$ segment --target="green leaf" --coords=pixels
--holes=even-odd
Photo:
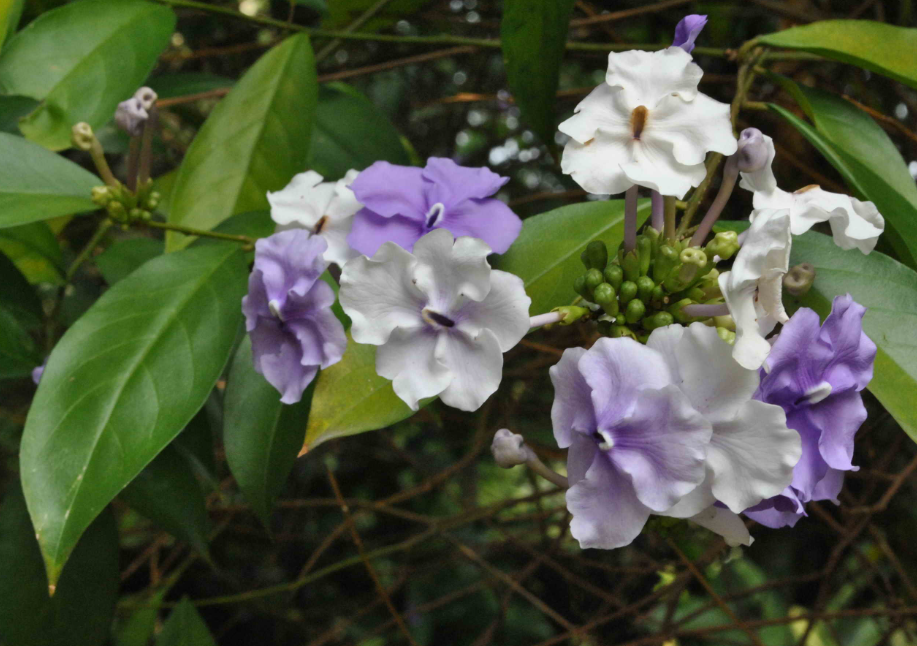
[[[376,373],[375,360],[376,346],[355,343],[348,332],[348,345],[341,361],[322,371],[317,379],[302,452],[313,449],[327,440],[383,428],[411,416],[413,412],[393,391],[392,382]]]
[[[83,0],[44,13],[13,37],[0,55],[0,93],[24,95],[43,102],[38,108],[20,122],[21,131],[30,139],[52,150],[69,149],[72,124],[83,121],[98,129],[111,120],[118,103],[130,97],[145,80],[168,43],[175,26],[175,15],[170,9],[153,3],[130,0]]]
[[[147,85],[157,92],[159,98],[163,99],[187,96],[224,88],[230,87],[235,83],[232,79],[212,74],[192,72],[160,75],[149,80]]]
[[[0,133],[0,228],[77,213],[91,211],[98,208],[91,200],[91,189],[104,183],[97,177],[70,161],[20,137],[6,133]]]
[[[228,379],[224,403],[224,445],[228,464],[240,488],[264,526],[270,528],[270,514],[274,501],[288,477],[301,447],[308,420],[315,381],[305,391],[300,402],[287,406],[280,401],[281,394],[254,370],[250,337],[246,336],[234,358]]]
[[[0,0],[0,49],[2,49],[5,41],[14,34],[18,26],[25,3],[25,0]]]
[[[328,3],[328,15],[321,25],[326,29],[337,29],[347,27],[360,18],[366,12],[378,4],[378,0],[334,0]],[[388,3],[369,20],[359,27],[358,31],[367,32],[377,31],[396,22],[399,18],[414,14],[431,0],[393,0]]]
[[[391,123],[370,100],[353,88],[344,84],[335,83],[321,86],[316,112],[309,163],[309,167],[329,179],[340,179],[351,169],[361,170],[380,160],[400,165],[411,165],[411,160],[398,132]]]
[[[101,514],[87,530],[77,546],[51,597],[40,552],[19,483],[10,483],[0,514],[0,599],[0,640],[6,646],[100,646],[107,642],[119,586],[118,537],[115,519],[109,511]]]
[[[828,20],[792,28],[758,37],[758,42],[768,45],[809,52],[874,71],[913,87],[917,87],[917,30],[864,20]]]
[[[34,289],[13,262],[5,255],[0,252],[0,308],[5,308],[18,318],[28,321],[36,325],[41,322],[43,315],[41,302]]]
[[[16,135],[20,135],[19,124],[19,120],[31,112],[38,106],[39,102],[29,97],[14,95],[0,95],[0,132],[3,132]],[[4,1],[0,0],[0,4]]]
[[[0,379],[8,379],[29,377],[33,369],[41,363],[41,355],[28,329],[40,323],[42,316],[41,304],[32,287],[12,262],[4,255],[0,253],[0,313]]]
[[[880,253],[874,252],[866,256],[855,250],[843,251],[836,247],[830,237],[816,232],[810,232],[794,239],[791,257],[791,265],[807,262],[816,266],[816,280],[812,290],[800,300],[800,304],[814,309],[823,317],[829,313],[834,296],[850,293],[856,301],[868,308],[863,324],[864,330],[878,347],[873,380],[868,387],[912,439],[917,443],[917,411],[913,401],[917,386],[917,346],[914,342],[913,331],[917,325],[917,272]]]
[[[204,403],[227,362],[241,322],[240,300],[246,291],[247,267],[244,253],[234,243],[204,245],[151,260],[110,289],[67,331],[52,353],[26,422],[20,454],[24,490],[52,584],[81,534],[102,508],[122,489],[180,432]]]
[[[171,444],[165,448],[119,495],[133,509],[176,537],[187,541],[201,554],[208,555],[209,518],[203,493],[189,463]]]
[[[148,261],[164,253],[164,245],[161,240],[145,237],[137,237],[120,240],[106,249],[102,254],[95,258],[97,266],[108,284],[113,285],[127,276]]]
[[[568,25],[575,0],[504,0],[501,24],[501,42],[508,83],[511,91],[521,112],[522,118],[546,144],[553,145],[556,128],[555,108],[560,66],[564,55]]]
[[[282,189],[295,174],[306,169],[318,90],[313,53],[307,35],[291,36],[261,57],[238,82],[232,90],[214,109],[193,141],[181,165],[171,198],[169,218],[171,222],[206,230],[211,229],[234,214],[268,208],[266,192]],[[169,231],[167,238],[167,250],[172,251],[187,245],[193,238]]]
[[[508,251],[493,264],[495,268],[510,272],[522,278],[532,302],[530,312],[535,315],[547,312],[555,307],[570,304],[576,296],[572,286],[575,278],[586,272],[578,255],[591,240],[602,240],[607,244],[610,256],[615,253],[623,238],[624,200],[611,200],[570,205],[528,218],[524,221],[522,232]],[[649,214],[649,200],[641,201],[638,213],[638,222],[642,222]]]
[[[156,646],[217,646],[207,626],[186,596],[175,608],[170,615],[156,641]]]
[[[43,283],[61,284],[63,280],[62,268],[63,260],[59,244],[56,237],[46,222],[39,221],[23,225],[0,229],[0,251],[9,257],[30,283]]]
[[[850,187],[863,199],[873,201],[886,220],[889,227],[884,236],[905,263],[917,268],[917,188],[904,160],[894,144],[873,119],[847,101],[827,92],[798,85],[788,79],[772,75],[774,79],[794,95],[813,123],[815,128],[778,106],[770,107],[792,124],[820,151],[845,179]]]

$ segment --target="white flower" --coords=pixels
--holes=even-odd
[[[703,73],[688,54],[678,46],[655,52],[633,51],[610,54],[605,83],[599,86],[576,107],[574,116],[559,125],[560,131],[572,137],[564,149],[562,168],[589,193],[618,194],[635,184],[656,190],[665,195],[683,196],[693,186],[698,186],[706,175],[705,156],[708,150],[730,155],[736,152],[737,143],[732,133],[728,106],[699,93],[696,87]]]
[[[713,431],[707,450],[705,481],[662,515],[701,521],[712,515],[702,513],[719,500],[735,515],[781,492],[792,482],[794,468],[802,454],[800,434],[787,427],[785,412],[781,407],[752,399],[760,383],[759,371],[742,368],[731,356],[732,348],[720,339],[715,329],[695,322],[688,327],[673,325],[652,331],[646,346],[661,353],[668,365],[675,383],[687,397],[693,407],[711,423]]]
[[[785,209],[764,209],[754,211],[751,217],[752,223],[745,236],[742,247],[736,256],[732,269],[719,276],[719,285],[736,325],[736,339],[733,349],[733,357],[743,367],[753,371],[760,368],[770,351],[770,344],[765,338],[777,324],[786,322],[788,318],[782,302],[782,280],[788,270],[792,238],[789,221],[789,211]]]
[[[775,152],[772,138],[764,135],[768,153],[767,163],[759,170],[753,173],[742,173],[741,187],[754,192],[753,201],[755,209],[788,209],[790,218],[790,228],[793,235],[801,235],[820,222],[829,222],[835,243],[844,250],[856,248],[866,255],[872,251],[885,226],[884,219],[872,202],[863,202],[847,195],[828,192],[815,185],[806,186],[792,193],[784,191],[777,187],[772,168]]]
[[[360,173],[350,169],[343,179],[333,182],[323,182],[323,177],[315,171],[309,171],[295,175],[288,185],[280,191],[266,194],[271,207],[271,217],[278,225],[278,231],[293,228],[304,228],[326,240],[328,247],[323,256],[327,261],[343,266],[348,260],[359,255],[348,246],[347,237],[350,232],[354,214],[363,207],[348,187]]]
[[[526,295],[521,278],[508,273],[491,269],[485,258],[492,251],[482,240],[468,237],[453,238],[447,229],[435,229],[415,243],[412,254],[392,242],[384,243],[371,259],[363,255],[346,263],[341,276],[340,302],[352,321],[351,333],[356,342],[377,345],[376,366],[378,374],[392,380],[395,393],[413,409],[418,410],[418,400],[438,395],[448,405],[467,411],[476,410],[498,388],[501,378],[504,352],[516,345],[529,329],[529,307],[532,300]]]

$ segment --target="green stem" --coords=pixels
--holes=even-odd
[[[254,245],[255,239],[248,236],[222,233],[197,229],[167,222],[161,222],[153,220],[139,221],[141,225],[164,230],[174,231],[188,235],[204,237],[235,242],[248,245]]]
[[[228,8],[190,0],[156,0],[171,7],[190,9],[217,14],[259,25],[305,33],[313,37],[347,40],[355,40],[423,45],[466,45],[484,48],[501,48],[501,41],[497,39],[468,38],[449,35],[427,36],[404,36],[341,30],[330,30],[307,27],[263,16],[249,16]],[[646,44],[603,43],[567,42],[566,49],[574,51],[626,51],[634,49],[651,50],[665,49],[668,45],[656,43]],[[722,57],[727,57],[727,49],[704,47],[695,47],[694,54]]]
[[[81,265],[91,256],[92,252],[104,237],[114,222],[106,218],[101,223],[87,244],[81,250],[68,269],[65,276],[66,283],[69,284]]]
[[[392,0],[378,0],[350,24],[344,29],[349,33],[354,32],[376,15]],[[317,64],[325,59],[339,47],[342,41],[339,37],[329,43],[321,50],[317,54],[315,59]]]

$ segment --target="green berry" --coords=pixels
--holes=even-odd
[[[617,290],[619,289],[624,279],[623,270],[620,265],[613,264],[606,267],[604,274],[605,281]]]
[[[646,312],[646,308],[643,302],[637,299],[633,299],[627,303],[625,311],[625,320],[630,324],[634,324],[640,321],[644,316]]]
[[[618,289],[619,300],[622,305],[625,305],[636,297],[638,289],[636,283],[632,281],[626,281],[621,284],[619,291]]]
[[[585,286],[591,295],[596,287],[604,282],[604,278],[602,272],[599,270],[594,268],[589,270],[585,273],[584,278]]]
[[[645,303],[649,301],[653,291],[656,286],[655,284],[649,276],[642,276],[636,280],[637,290],[637,298],[638,298]]]

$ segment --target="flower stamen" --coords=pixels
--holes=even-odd
[[[633,110],[630,121],[634,139],[639,140],[646,125],[649,111],[646,107],[641,105]]]
[[[268,302],[268,307],[270,312],[272,316],[278,319],[279,321],[284,322],[284,318],[281,309],[281,305],[277,299],[273,299]]]
[[[429,324],[435,326],[439,326],[451,328],[455,326],[455,322],[451,319],[441,314],[424,307],[421,313],[423,320]]]
[[[319,235],[328,221],[328,215],[324,215],[316,222],[313,233],[315,235]]]
[[[445,210],[445,207],[443,203],[435,203],[429,210],[427,214],[426,227],[429,229],[437,225],[441,220]]]

